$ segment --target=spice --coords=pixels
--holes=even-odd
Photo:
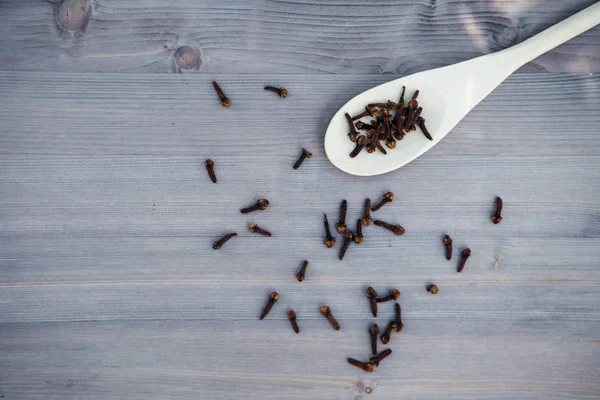
[[[356,145],[352,152],[349,154],[350,158],[355,158],[363,149],[367,143],[367,139],[364,135],[359,135],[356,140]]]
[[[356,231],[353,236],[353,239],[354,243],[359,244],[361,244],[362,243],[364,238],[362,232],[362,223],[360,219],[358,220],[357,221],[357,227]]]
[[[395,309],[396,315],[395,326],[394,328],[396,332],[400,332],[402,331],[404,326],[401,319],[401,307],[399,303],[395,303]]]
[[[294,310],[290,310],[289,312],[288,310],[288,317],[290,321],[291,325],[293,329],[296,333],[297,335],[299,332],[299,328],[297,324],[296,316],[296,312]]]
[[[299,282],[301,282],[304,280],[306,271],[308,265],[308,261],[306,260],[305,260],[299,272],[297,273],[296,277]]]
[[[438,293],[438,289],[437,285],[433,284],[429,284],[426,289],[429,293],[433,294],[437,294]]]
[[[222,106],[227,108],[230,107],[231,103],[230,99],[226,97],[219,85],[216,81],[213,81],[212,83],[215,90],[218,95],[220,101]]]
[[[377,367],[379,366],[379,362],[386,358],[387,357],[392,353],[392,350],[391,349],[387,349],[373,357],[370,358],[369,362],[373,364]]]
[[[214,250],[216,250],[220,249],[222,245],[228,241],[230,239],[235,236],[237,236],[237,233],[230,233],[223,236],[218,240],[215,242],[214,242],[212,246]]]
[[[352,365],[357,367],[367,372],[371,373],[374,369],[374,365],[370,362],[366,363],[350,358],[347,358],[348,362]]]
[[[271,233],[261,228],[256,224],[250,224],[249,223],[248,228],[250,232],[260,234],[264,236],[270,237],[272,236]]]
[[[390,340],[391,332],[394,330],[396,330],[396,324],[394,321],[390,321],[387,326],[386,331],[382,334],[381,338],[381,342],[384,344],[388,344]]]
[[[328,248],[334,247],[336,239],[332,235],[330,231],[330,228],[329,223],[327,218],[327,214],[324,214],[324,226],[326,234],[326,238],[324,241],[325,246]]]
[[[321,306],[320,311],[323,316],[325,316],[335,330],[340,330],[340,326],[336,319],[333,316],[329,307],[327,306]]]
[[[214,170],[214,163],[211,159],[207,159],[205,162],[205,166],[207,170],[208,174],[210,178],[213,183],[217,183],[217,179]]]
[[[310,158],[312,155],[312,153],[311,153],[304,148],[302,148],[302,150],[301,154],[298,159],[295,163],[293,167],[293,169],[298,169],[303,162],[306,158]]]
[[[471,251],[470,248],[465,248],[461,253],[461,258],[457,272],[461,273],[464,268],[467,260],[470,256],[471,255]]]
[[[266,199],[259,199],[254,205],[244,208],[240,210],[243,214],[258,210],[265,210],[269,205],[269,201]]]
[[[270,293],[268,301],[264,308],[262,313],[259,319],[262,320],[265,318],[270,311],[274,304],[278,301],[279,297],[279,296],[277,292],[274,292]]]
[[[445,235],[443,238],[443,243],[445,247],[446,253],[446,258],[447,260],[451,260],[452,254],[452,245],[453,241],[451,237],[449,235]]]
[[[366,145],[367,153],[371,154],[378,150],[385,155],[387,152],[380,141],[385,141],[385,145],[388,149],[393,150],[397,147],[397,142],[403,139],[406,132],[415,132],[417,125],[429,140],[433,140],[425,125],[425,120],[421,115],[424,107],[420,107],[417,98],[420,92],[416,90],[411,98],[405,106],[404,99],[406,88],[402,85],[402,91],[400,95],[398,103],[389,100],[386,102],[376,102],[367,104],[365,111],[353,117],[346,113],[345,116],[350,126],[349,138],[352,142],[356,142],[359,136],[355,129],[364,130],[368,130],[367,138],[371,141]],[[369,124],[359,120],[367,117],[375,117],[377,120],[371,120]],[[362,148],[357,147],[355,152],[350,153],[351,157],[355,157]]]
[[[400,291],[395,289],[393,289],[389,291],[389,295],[386,296],[381,298],[377,298],[376,300],[378,303],[383,302],[394,300],[394,301],[398,299],[400,295]]]
[[[374,225],[382,227],[391,231],[396,235],[400,236],[404,234],[405,232],[404,228],[400,225],[392,225],[388,223],[378,220],[373,221]]]
[[[367,226],[367,227],[371,225],[372,219],[370,215],[371,209],[371,201],[368,197],[366,200],[365,198],[364,212],[363,216],[361,220],[363,226]]]
[[[392,192],[389,192],[385,193],[381,201],[370,209],[374,212],[377,211],[386,204],[392,202],[394,198],[394,193]]]
[[[371,347],[372,353],[373,355],[377,355],[377,337],[380,332],[379,326],[377,324],[373,324],[369,329],[369,333],[371,338]]]
[[[500,197],[496,197],[495,204],[496,202],[496,210],[494,215],[492,219],[493,224],[498,224],[502,221],[502,217],[501,214],[503,206],[503,202],[501,198]]]
[[[353,233],[350,231],[346,231],[343,238],[344,242],[339,255],[339,261],[343,260],[345,254],[350,244],[353,240]]]
[[[368,287],[366,292],[365,294],[368,299],[369,299],[370,303],[371,310],[374,317],[377,317],[377,294],[375,290],[371,287]]]
[[[346,230],[346,224],[345,224],[347,208],[347,202],[348,201],[344,200],[341,202],[340,209],[339,221],[336,225],[336,229],[338,233],[344,233]]]
[[[283,98],[287,97],[288,92],[287,91],[285,88],[279,88],[271,86],[266,86],[265,85],[264,90],[269,91],[276,93],[279,97]]]

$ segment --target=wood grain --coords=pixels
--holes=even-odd
[[[1,3],[0,24],[5,34],[0,42],[0,70],[72,72],[110,72],[165,73],[174,71],[173,54],[182,45],[195,46],[201,53],[200,73],[312,73],[395,74],[402,75],[454,63],[500,50],[522,41],[592,4],[596,0],[502,0],[486,1],[464,0],[399,0],[373,3],[362,0],[332,0],[315,2],[265,1],[245,2],[180,0],[168,3],[158,0],[96,0],[93,13],[85,32],[75,34],[63,31],[57,27],[55,15],[59,6],[56,1],[22,0],[6,0]],[[539,58],[521,70],[525,72],[600,72],[600,28],[595,28]]]
[[[273,398],[324,399],[399,398],[440,399],[591,399],[600,396],[598,381],[600,250],[600,141],[598,137],[600,79],[598,75],[522,74],[512,77],[479,106],[433,150],[394,173],[362,180],[334,169],[325,157],[321,142],[330,116],[351,96],[388,78],[380,75],[217,75],[233,102],[232,110],[221,109],[210,85],[211,78],[198,75],[85,74],[2,71],[0,83],[0,396],[11,399]],[[368,325],[374,321],[363,293],[369,284],[381,292],[396,286],[402,293],[404,332],[391,338],[393,353],[374,374],[365,374],[346,363],[345,357],[368,358]],[[389,189],[397,196],[376,215],[404,225],[407,234],[397,238],[376,227],[365,228],[365,243],[350,247],[344,263],[337,260],[338,248],[323,247],[322,212],[335,222],[340,199],[347,198],[349,223],[360,217],[364,197],[376,199]],[[269,198],[272,206],[264,212],[242,215],[238,210],[261,197]],[[259,312],[272,289],[282,297],[266,320],[258,321]],[[321,304],[329,304],[343,328],[334,332],[317,310]],[[496,194],[505,198],[504,221],[496,227],[490,220]],[[285,100],[261,90],[264,83],[282,83],[291,93]],[[240,234],[217,253],[209,245],[229,229]],[[446,262],[441,241],[444,232],[454,236],[455,259]],[[468,245],[473,251],[464,272],[456,274],[457,252]],[[274,232],[272,239],[252,235],[245,226],[255,221]],[[303,146],[315,154],[296,172],[291,167]],[[219,183],[211,183],[202,164],[207,157],[214,159]],[[297,311],[301,333],[295,336],[285,314],[290,307]],[[382,304],[377,322],[382,326],[394,316],[392,304]],[[299,284],[294,277],[303,259],[310,260],[306,280]],[[424,290],[433,281],[441,288],[435,297]]]

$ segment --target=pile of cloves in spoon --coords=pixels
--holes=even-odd
[[[356,143],[356,146],[349,156],[354,159],[364,148],[369,153],[373,153],[379,150],[382,154],[387,154],[387,150],[383,147],[382,141],[389,150],[396,149],[396,143],[404,138],[405,134],[415,131],[417,125],[427,139],[433,140],[425,125],[425,119],[421,116],[423,109],[416,100],[420,90],[416,90],[406,105],[404,100],[405,92],[404,85],[398,103],[389,100],[385,103],[372,103],[365,106],[365,111],[352,117],[348,113],[344,113],[350,129],[348,135],[351,142]],[[360,120],[364,118],[373,118],[367,123]],[[359,133],[366,130],[366,134]]]

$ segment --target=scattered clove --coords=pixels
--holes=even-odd
[[[378,113],[377,108],[365,107],[365,111],[353,117],[352,116],[352,120],[355,120],[369,116],[375,117],[377,114]]]
[[[438,289],[437,285],[433,284],[429,284],[426,289],[429,293],[433,294],[437,294],[438,293]]]
[[[496,197],[496,210],[494,215],[492,219],[493,224],[498,224],[502,221],[502,217],[501,214],[503,206],[503,202],[501,198],[500,197]]]
[[[265,85],[264,90],[269,91],[276,93],[279,97],[283,98],[287,97],[288,92],[287,91],[285,88],[279,88],[271,86],[266,86]]]
[[[367,124],[361,121],[359,121],[355,123],[355,125],[356,129],[363,130],[367,130],[374,129],[374,126],[371,124]]]
[[[375,212],[376,211],[377,211],[383,206],[388,203],[393,201],[394,197],[394,195],[392,192],[388,192],[386,193],[385,193],[381,201],[376,205],[371,208],[371,211]]]
[[[293,167],[293,169],[298,169],[306,158],[310,158],[312,155],[312,153],[311,153],[304,148],[302,148],[302,150],[301,154],[298,159],[295,163]]]
[[[340,209],[339,221],[336,225],[336,229],[338,233],[344,233],[346,230],[346,224],[345,222],[346,218],[347,206],[347,202],[348,201],[344,200],[341,202]]]
[[[270,311],[274,304],[278,301],[279,297],[279,296],[277,292],[274,292],[270,293],[268,301],[264,308],[262,313],[259,319],[262,320],[265,318]]]
[[[395,326],[394,328],[396,332],[400,332],[402,331],[404,326],[401,319],[401,307],[399,303],[395,303],[395,309],[396,315]]]
[[[207,170],[208,174],[210,178],[213,183],[217,183],[217,179],[214,170],[214,163],[211,159],[207,159],[205,162],[205,166]]]
[[[212,83],[215,90],[218,95],[220,101],[222,106],[226,108],[230,107],[231,103],[230,99],[226,97],[219,85],[216,81],[213,81]]]
[[[370,358],[369,362],[373,364],[373,365],[377,367],[379,366],[379,362],[386,358],[387,357],[392,353],[392,350],[391,349],[387,349],[382,352]]]
[[[259,199],[254,205],[244,208],[240,210],[243,214],[258,210],[265,210],[269,205],[269,201],[266,199]]]
[[[358,132],[357,132],[352,119],[348,113],[345,113],[345,117],[347,121],[350,128],[350,132],[348,134],[349,139],[353,142],[356,142],[358,137]]]
[[[354,243],[359,244],[361,244],[363,241],[364,237],[362,233],[362,223],[360,219],[358,220],[357,221],[357,227],[356,231],[353,236],[353,239]]]
[[[331,313],[330,307],[326,306],[321,306],[320,311],[323,316],[325,316],[335,330],[340,330],[340,326],[336,319],[335,319]]]
[[[387,326],[386,331],[382,334],[381,339],[381,341],[384,345],[389,343],[391,334],[392,331],[398,329],[396,328],[396,324],[394,321],[390,321]]]
[[[370,373],[374,371],[374,366],[373,364],[369,362],[365,363],[351,358],[348,358],[348,362],[352,365],[357,367],[365,371]]]
[[[350,231],[346,231],[343,238],[344,242],[341,250],[339,256],[339,261],[343,260],[345,254],[350,244],[353,240],[353,233]]]
[[[447,260],[451,260],[452,254],[452,245],[453,241],[451,237],[449,235],[445,235],[443,238],[443,243],[445,247],[446,253],[446,258]]]
[[[271,237],[272,235],[271,233],[261,228],[256,224],[250,224],[249,223],[248,228],[250,232],[260,234],[264,236]]]
[[[305,279],[305,275],[308,264],[308,260],[304,260],[303,264],[300,270],[297,274],[296,277],[299,282],[301,282]]]
[[[372,219],[370,215],[371,209],[371,201],[368,197],[365,201],[364,210],[364,214],[361,220],[363,225],[363,226],[367,226],[367,227],[371,225]]]
[[[299,332],[299,328],[297,324],[296,316],[296,312],[294,310],[290,310],[289,312],[288,310],[288,317],[290,321],[291,325],[293,329],[296,333],[297,335]]]
[[[369,329],[369,331],[371,339],[371,347],[372,353],[373,355],[377,355],[377,337],[380,332],[379,326],[377,324],[373,324]]]
[[[467,260],[470,256],[471,255],[471,251],[470,248],[465,248],[461,253],[461,258],[457,272],[461,273],[464,268]]]
[[[371,287],[368,287],[366,292],[365,294],[368,299],[369,299],[370,303],[371,310],[374,317],[377,317],[377,294],[375,290]]]
[[[377,298],[376,300],[378,303],[385,302],[389,301],[394,300],[394,301],[398,299],[400,295],[400,291],[395,289],[389,291],[389,295],[386,296],[381,298]]]
[[[325,247],[330,248],[334,246],[336,241],[335,237],[332,236],[330,229],[329,223],[327,218],[327,214],[324,214],[324,225],[326,234],[326,238],[324,241]]]
[[[382,227],[391,231],[396,235],[400,236],[404,234],[405,232],[404,228],[400,225],[392,225],[388,223],[378,220],[373,221],[374,225]]]
[[[230,239],[235,236],[237,236],[237,233],[230,233],[225,235],[218,240],[214,242],[212,246],[214,250],[219,250],[222,246],[225,243]]]

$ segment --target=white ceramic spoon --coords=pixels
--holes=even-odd
[[[389,82],[363,92],[346,103],[334,116],[328,127],[325,137],[325,150],[330,161],[341,170],[354,175],[367,176],[385,173],[396,169],[410,162],[430,149],[452,130],[465,115],[511,74],[521,66],[570,39],[600,24],[600,1],[529,39],[508,49],[449,66],[418,73]],[[349,127],[344,112],[353,116],[363,112],[368,103],[386,102],[387,100],[398,101],[402,86],[406,86],[405,103],[409,100],[415,90],[420,89],[418,101],[423,110],[423,117],[434,141],[427,140],[418,127],[416,132],[407,134],[403,140],[397,142],[396,148],[384,155],[378,151],[369,155],[364,149],[356,158],[350,158],[349,153],[356,147],[348,138]]]

